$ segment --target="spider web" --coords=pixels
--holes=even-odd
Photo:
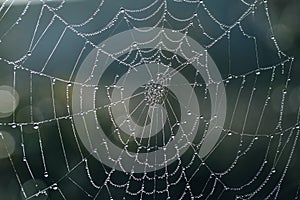
[[[152,2],[140,1],[88,1],[83,2],[61,1],[27,1],[21,6],[20,1],[6,0],[0,5],[0,77],[1,85],[11,86],[10,90],[2,87],[0,91],[8,91],[11,97],[1,97],[11,109],[9,114],[1,113],[0,130],[1,186],[8,183],[10,189],[1,195],[5,199],[201,199],[274,199],[283,198],[282,187],[299,137],[299,101],[288,107],[293,83],[293,58],[282,52],[274,36],[270,20],[267,1],[177,1],[157,0]],[[295,199],[300,194],[296,193],[290,194]],[[214,142],[208,144],[212,137]]]

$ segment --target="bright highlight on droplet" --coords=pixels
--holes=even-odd
[[[17,107],[19,103],[19,96],[18,94],[12,87],[8,86],[0,86],[0,118],[8,117],[9,116],[14,112]]]
[[[2,131],[0,131],[0,159],[6,158],[13,154],[15,150],[15,140],[12,136],[12,135],[6,132]]]

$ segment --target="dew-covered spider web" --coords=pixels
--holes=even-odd
[[[269,2],[258,0],[212,0],[208,1],[188,0],[121,1],[117,0],[61,1],[39,0],[1,0],[0,8],[0,199],[290,199],[299,197],[299,185],[291,192],[283,189],[299,136],[300,104],[299,89],[293,69],[293,58],[281,51],[273,31],[269,13]]]

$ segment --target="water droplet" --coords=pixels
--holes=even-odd
[[[27,56],[31,56],[32,54],[31,50],[30,52],[29,50],[27,53]]]
[[[39,128],[38,124],[34,124],[33,128],[36,130]]]
[[[48,178],[47,177],[49,176],[47,172],[45,172],[44,175],[44,177]]]
[[[132,44],[133,47],[137,47],[137,44],[135,43]]]
[[[66,85],[69,87],[73,86],[72,85],[70,82]]]
[[[52,188],[53,190],[57,190],[58,188],[57,184],[55,184],[57,183],[53,184]]]
[[[191,115],[192,114],[190,110],[188,110],[187,113],[187,115]]]
[[[232,133],[231,131],[228,131],[228,134],[229,136],[233,134]]]
[[[262,72],[258,71],[257,70],[256,75],[260,75],[260,73]]]
[[[12,124],[11,128],[12,127],[14,129],[17,127],[16,124]]]

